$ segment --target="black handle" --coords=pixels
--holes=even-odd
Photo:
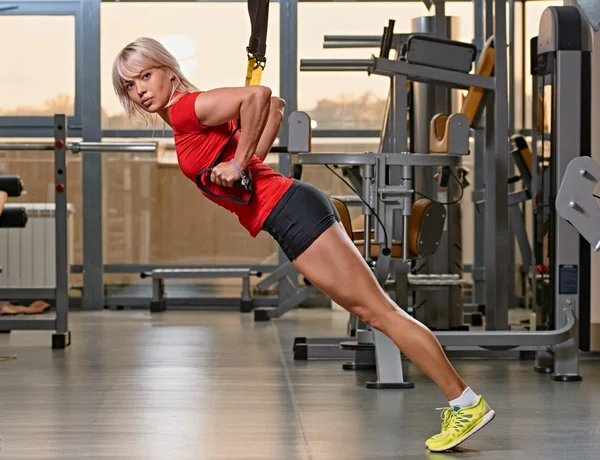
[[[248,175],[247,184],[243,186],[243,182],[240,180],[234,182],[234,186],[238,186],[244,188],[250,192],[249,198],[245,200],[241,200],[233,197],[227,196],[218,195],[214,193],[205,186],[202,179],[205,174],[211,175],[213,168],[207,168],[199,172],[196,177],[196,184],[205,194],[214,198],[221,199],[226,199],[238,204],[246,205],[249,204],[253,196],[252,179],[250,171],[248,171]]]

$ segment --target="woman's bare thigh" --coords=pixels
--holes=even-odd
[[[363,310],[379,308],[393,309],[393,303],[389,302],[385,293],[380,286],[371,270],[354,244],[344,230],[341,224],[332,226],[318,237],[316,241],[303,253],[293,261],[293,265],[316,287],[335,302],[358,316],[362,316]]]

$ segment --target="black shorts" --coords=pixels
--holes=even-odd
[[[277,242],[289,260],[292,261],[305,251],[322,233],[334,224],[341,221],[340,217],[335,207],[327,195],[317,188],[309,184],[296,180],[283,196],[265,221],[262,229],[268,232]]]

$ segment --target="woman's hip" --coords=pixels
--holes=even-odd
[[[320,190],[312,185],[296,180],[275,207],[263,225],[263,230],[267,231],[278,243],[290,261],[292,261],[308,248],[321,234],[335,223],[340,222],[340,216],[328,196]]]

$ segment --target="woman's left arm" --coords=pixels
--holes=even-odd
[[[284,115],[285,101],[278,97],[272,97],[268,118],[264,129],[259,140],[255,153],[260,160],[264,161],[277,137],[282,124]]]

